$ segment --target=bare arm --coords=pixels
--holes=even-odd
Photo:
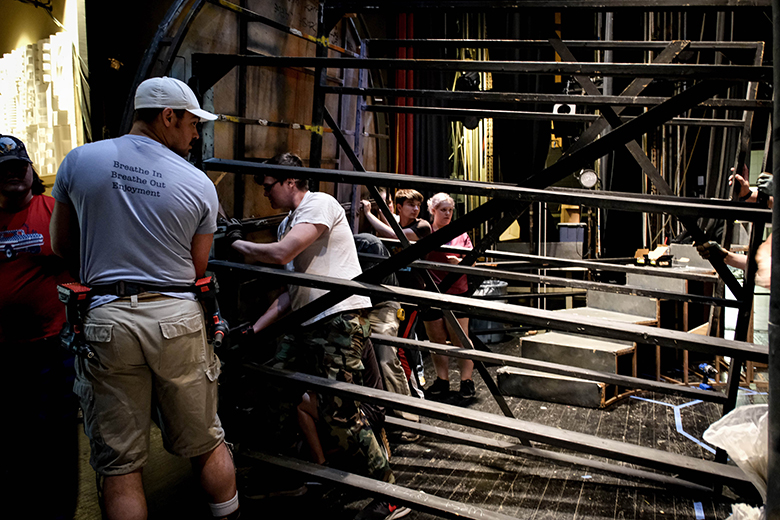
[[[294,226],[286,236],[280,242],[259,244],[243,240],[237,240],[231,245],[235,250],[245,255],[247,261],[281,265],[287,264],[311,244],[326,230],[327,226],[320,224],[301,223]]]
[[[383,220],[371,213],[371,206],[369,201],[362,200],[361,203],[361,209],[367,220],[372,226],[380,237],[391,238],[398,238],[390,225]],[[402,229],[407,239],[414,241],[419,240],[419,237],[410,229]]]
[[[209,255],[213,239],[213,234],[197,234],[193,236],[191,247],[191,253],[196,273],[196,279],[202,278],[204,275],[207,267]]]
[[[290,301],[289,292],[285,291],[273,302],[265,313],[257,320],[253,326],[254,333],[256,333],[278,320],[289,312],[290,308]]]
[[[67,260],[77,264],[79,259],[80,237],[80,230],[76,213],[72,205],[56,201],[53,211],[50,223],[51,246],[54,253],[59,256]]]
[[[771,277],[772,252],[771,248],[772,242],[772,235],[770,234],[766,241],[760,245],[756,253],[757,272],[755,279],[756,284],[762,287],[768,288],[770,287]]]
[[[747,256],[731,252],[724,249],[715,241],[709,241],[703,244],[696,244],[697,251],[703,259],[708,260],[712,257],[718,257],[722,259],[725,264],[737,268],[744,270],[747,268]]]
[[[729,251],[727,255],[724,259],[724,263],[727,265],[744,270],[747,268],[747,255],[737,254]]]

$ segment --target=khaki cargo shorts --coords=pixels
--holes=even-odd
[[[97,362],[77,357],[74,390],[79,397],[84,415],[84,427],[91,444],[91,464],[97,473],[108,476],[126,474],[144,466],[148,458],[150,427],[153,413],[161,430],[166,450],[176,455],[189,458],[210,452],[224,440],[224,432],[217,414],[217,379],[220,373],[220,363],[206,339],[205,325],[200,304],[194,301],[146,293],[138,296],[135,302],[129,296],[89,310],[85,323],[85,336],[97,355]]]

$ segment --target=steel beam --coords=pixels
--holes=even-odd
[[[666,347],[677,348],[733,357],[742,355],[745,359],[766,363],[769,350],[764,346],[670,330],[592,318],[585,322],[579,317],[545,310],[418,290],[365,283],[361,279],[382,278],[405,263],[415,247],[421,244],[421,240],[382,263],[367,270],[358,278],[351,280],[291,272],[285,270],[218,260],[209,261],[210,270],[232,270],[256,276],[263,275],[278,279],[284,283],[318,288],[331,291],[312,303],[322,302],[323,308],[309,304],[313,316],[352,294],[358,294],[411,303],[422,306],[466,312],[473,316],[506,323],[522,323],[540,329],[549,329]],[[441,230],[455,225],[455,221]],[[300,319],[309,319],[305,314]],[[276,337],[269,332],[267,337]]]
[[[422,270],[434,270],[470,276],[477,278],[494,279],[555,286],[639,296],[664,300],[671,300],[728,307],[739,307],[743,304],[739,301],[720,298],[658,290],[646,287],[596,282],[544,275],[526,274],[499,269],[495,266],[484,266],[480,267],[460,264],[456,265],[433,262],[425,260],[416,260],[408,266]],[[384,256],[360,253],[359,257],[371,259],[375,263],[387,260]],[[461,248],[451,248],[446,246],[436,250],[453,252],[457,249],[459,254],[467,254],[472,251]],[[534,269],[540,269],[540,265],[535,265]],[[498,296],[494,299],[506,298],[504,296]],[[653,274],[646,271],[641,274]]]
[[[657,191],[663,195],[670,196],[675,195],[672,189],[657,170],[655,166],[635,140],[630,140],[624,144],[632,156],[655,187]],[[713,258],[710,262],[715,269],[734,294],[739,298],[740,294],[745,298],[745,292],[729,269],[722,260]],[[692,217],[680,218],[680,221],[697,243],[703,243],[707,240],[704,233],[698,226],[697,220]],[[594,83],[587,76],[575,75],[574,78],[588,95],[600,96],[600,92]],[[550,38],[551,45],[560,56],[567,61],[571,61],[575,59],[571,52],[558,37]],[[602,117],[615,129],[624,123],[612,107],[602,107]]]
[[[367,105],[364,111],[399,114],[403,113],[441,117],[470,117],[515,120],[555,121],[574,123],[591,123],[602,117],[595,114],[559,114],[548,112],[538,112],[511,110],[452,108],[385,105]],[[744,121],[735,119],[716,119],[677,117],[663,123],[663,125],[676,126],[732,127],[743,127]],[[627,121],[634,120],[636,116],[631,116],[622,118]],[[605,103],[600,105],[603,110],[610,107]]]
[[[512,281],[574,288],[619,294],[639,296],[664,300],[670,300],[696,303],[706,305],[716,305],[726,307],[740,307],[740,301],[689,294],[658,290],[643,287],[595,282],[543,275],[525,274],[502,270],[494,268],[474,267],[466,265],[460,265],[446,264],[421,260],[416,260],[409,267],[429,270],[433,269],[481,278],[493,278],[506,281]]]
[[[344,134],[326,107],[324,110],[324,118],[336,138],[339,145],[355,170],[362,173],[367,173],[365,168],[355,152],[349,144]],[[409,241],[406,237],[400,225],[396,220],[392,212],[381,195],[376,188],[373,183],[365,183],[366,187],[376,203],[378,208],[394,232],[403,247],[408,247]]]
[[[460,445],[468,446],[513,456],[532,457],[555,463],[564,466],[578,466],[612,474],[634,481],[651,481],[668,488],[681,488],[687,493],[712,494],[712,489],[704,486],[662,474],[608,463],[544,449],[523,447],[516,444],[496,439],[417,422],[409,421],[388,415],[385,420],[385,425],[395,429],[417,433],[429,438]]]
[[[489,1],[479,0],[375,0],[368,2],[357,0],[329,0],[327,6],[329,10],[341,12],[357,12],[377,10],[411,12],[420,10],[451,11],[461,10],[474,11],[514,10],[531,11],[560,11],[583,10],[622,11],[630,10],[645,11],[693,11],[697,10],[720,11],[752,11],[756,9],[767,10],[770,6],[770,0],[495,0]]]
[[[726,396],[718,391],[708,390],[703,390],[693,387],[592,370],[560,364],[501,354],[460,348],[452,346],[443,345],[378,334],[371,334],[372,342],[397,347],[402,347],[425,351],[436,354],[465,359],[477,360],[490,365],[512,367],[602,382],[632,389],[645,390],[703,400],[708,402],[723,403],[727,400]]]
[[[250,450],[246,450],[241,453],[262,462],[303,473],[317,480],[366,492],[371,495],[396,504],[407,506],[416,511],[432,514],[439,517],[457,520],[465,519],[470,520],[517,520],[506,515],[474,506],[442,498],[427,493],[388,483],[321,465],[272,454]]]
[[[408,411],[436,419],[451,422],[492,432],[530,440],[553,446],[616,460],[673,473],[683,478],[702,483],[720,483],[741,487],[751,484],[747,476],[737,467],[675,454],[668,452],[563,429],[459,407],[387,392],[357,385],[255,365],[245,365],[249,369],[264,378],[272,378],[283,383],[306,387],[311,390],[389,407],[398,410]]]
[[[483,256],[490,258],[508,259],[522,261],[535,269],[560,267],[565,268],[579,268],[596,271],[609,271],[647,275],[680,279],[684,279],[710,283],[716,282],[718,279],[715,275],[701,271],[688,271],[681,269],[652,268],[618,264],[603,261],[569,259],[493,250],[487,250],[483,252]],[[436,250],[461,254],[469,253],[469,249],[450,246],[441,246]],[[387,244],[392,245],[398,243],[390,239],[381,239]],[[504,264],[501,261],[498,265]]]
[[[757,267],[755,256],[758,248],[763,241],[764,229],[764,223],[754,223],[751,228],[749,247],[747,255],[749,261],[744,271],[743,294],[738,312],[734,335],[735,340],[746,341],[752,319],[754,303],[755,278]],[[741,371],[744,360],[737,358],[730,360],[727,393],[728,398],[723,407],[724,416],[735,408],[738,396]],[[741,172],[746,163],[751,146],[753,112],[743,112],[744,124],[739,142],[739,148],[734,166],[734,172]],[[758,85],[752,82],[747,85],[747,98],[753,98],[757,95]],[[755,63],[761,63],[763,59],[763,45],[756,48]],[[723,450],[719,450],[715,458],[725,462],[726,454]],[[759,195],[758,199],[763,207],[766,203],[765,198]],[[730,232],[726,238],[730,243],[731,237]],[[737,195],[736,182],[733,196]]]
[[[327,123],[333,131],[340,146],[349,159],[355,169],[365,172],[365,169],[354,151],[350,146],[337,124],[326,109],[325,114]],[[498,389],[497,385],[485,367],[481,362],[476,362],[474,365],[504,415],[509,417],[513,417],[512,413]],[[408,248],[410,243],[387,206],[384,200],[373,185],[369,185],[368,188],[391,227],[402,244],[404,248]],[[450,310],[445,310],[442,315],[448,326],[458,338],[461,344],[473,349],[474,344]],[[440,289],[428,271],[423,271],[423,276],[427,285],[438,292]],[[481,348],[486,348],[479,339],[474,340],[479,343]]]
[[[302,57],[282,57],[251,55],[217,54],[195,53],[192,59],[206,69],[210,67],[219,68],[236,66],[240,63],[249,66],[278,67],[315,67],[341,69],[428,70],[437,70],[457,72],[466,72],[470,71],[498,73],[566,75],[581,74],[591,76],[623,76],[628,77],[649,76],[659,79],[689,80],[694,79],[705,79],[731,81],[770,81],[772,67],[745,65],[710,65],[664,64],[536,62],[506,61],[479,61],[475,60],[461,61],[430,59],[358,58]],[[697,104],[707,99],[703,97]]]
[[[725,88],[728,82],[703,81],[694,85],[675,96],[668,101],[650,109],[642,115],[615,128],[606,135],[595,141],[587,144],[572,153],[568,153],[552,165],[526,179],[524,184],[533,187],[546,186],[568,175],[601,157],[615,148],[639,137],[650,130],[659,126],[664,122],[694,106]]]
[[[696,84],[674,97],[667,102],[652,108],[641,116],[618,127],[596,141],[585,145],[577,151],[566,155],[554,164],[528,179],[527,183],[531,185],[549,184],[551,180],[548,176],[557,179],[590,161],[594,161],[616,147],[637,138],[648,130],[675,115],[690,108],[701,101],[710,97],[723,88],[723,84],[705,81]],[[738,300],[744,297],[742,288],[720,258],[713,258],[709,261]],[[678,215],[692,219],[686,224],[697,242],[703,242],[702,238],[703,234],[693,222],[697,215]]]
[[[574,290],[572,291],[561,291],[525,293],[515,293],[504,295],[471,295],[472,298],[488,300],[497,300],[511,302],[511,301],[529,299],[549,299],[577,296],[585,296],[586,292],[579,290]],[[492,329],[477,329],[476,334],[484,334],[492,332]]]
[[[635,140],[631,140],[624,144],[642,169],[645,174],[651,181],[661,195],[674,195],[671,188],[662,177],[650,160]],[[589,77],[580,75],[574,75],[573,77],[587,95],[595,97],[600,97],[601,93],[596,85],[591,81]],[[555,37],[549,40],[551,45],[558,55],[567,61],[576,61],[572,53],[563,43],[559,38]],[[602,115],[614,129],[622,125],[624,121],[619,116],[611,107],[607,106],[602,108]]]
[[[581,134],[579,138],[564,154],[571,154],[589,144],[598,138],[608,125],[606,119],[601,119],[593,124]],[[670,63],[684,50],[691,44],[686,40],[677,40],[670,43],[653,59],[653,64],[666,64]],[[620,96],[631,97],[637,96],[653,81],[652,77],[637,77],[621,92]],[[624,109],[624,107],[616,107],[614,110],[618,116]]]
[[[524,48],[532,49],[549,48],[548,40],[477,39],[396,39],[368,38],[362,42],[370,47],[389,47],[406,46],[418,48],[428,47],[437,49],[444,48],[492,49],[509,48],[519,49]],[[568,47],[595,50],[662,50],[669,46],[673,41],[654,40],[650,41],[642,40],[629,41],[625,40],[563,40]],[[689,48],[693,50],[754,50],[757,43],[763,42],[738,41],[690,41]]]
[[[525,104],[568,104],[600,106],[634,106],[649,107],[668,101],[669,97],[646,96],[601,95],[597,98],[586,95],[576,95],[487,91],[465,92],[461,91],[379,88],[326,86],[322,89],[329,94],[382,97],[390,97],[403,96],[418,99],[432,99],[467,102]],[[702,102],[698,107],[736,108],[750,110],[772,110],[772,100],[755,100],[714,98]],[[684,120],[692,118],[677,118]]]
[[[238,161],[214,158],[206,160],[203,164],[207,171],[220,171],[253,175],[263,175],[267,172],[280,169],[294,170],[302,178],[401,188],[413,188],[422,191],[441,191],[482,196],[515,201],[539,201],[553,203],[562,203],[643,212],[659,212],[680,216],[705,217],[768,222],[771,218],[771,212],[748,203],[730,202],[712,202],[700,199],[683,198],[641,197],[627,193],[580,190],[526,188],[505,184],[403,175],[379,172],[363,172],[310,168],[298,168],[277,166],[246,161]],[[603,153],[599,149],[589,156]],[[544,180],[544,175],[540,175],[540,180]],[[625,125],[633,124],[636,120]]]

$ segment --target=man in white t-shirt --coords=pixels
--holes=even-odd
[[[350,279],[362,274],[352,233],[341,205],[329,194],[309,192],[306,179],[300,179],[301,159],[286,152],[269,160],[270,164],[297,167],[287,175],[280,170],[264,176],[261,182],[273,208],[290,210],[289,214],[278,227],[277,242],[260,244],[243,240],[240,225],[235,222],[228,227],[227,238],[232,241],[232,247],[245,256],[246,261],[283,265],[291,271]],[[293,334],[285,335],[275,358],[284,368],[362,385],[363,377],[362,352],[370,333],[370,323],[365,316],[372,305],[369,297],[352,295],[307,321]],[[312,461],[322,464],[326,462],[325,453],[346,452],[349,468],[377,479],[392,482],[394,477],[374,434],[368,429],[357,402],[335,398],[329,395],[306,392],[297,408],[299,423],[309,446]],[[329,291],[290,284],[251,328],[256,334],[292,310],[297,310]]]

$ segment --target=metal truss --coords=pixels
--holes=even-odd
[[[412,188],[425,191],[446,191],[453,193],[483,196],[510,201],[538,201],[598,207],[643,212],[656,212],[679,216],[707,216],[761,222],[770,222],[772,212],[755,204],[695,198],[669,197],[650,195],[640,196],[618,192],[552,188],[540,189],[513,185],[406,175],[378,172],[366,172],[318,168],[300,168],[280,166],[254,162],[213,158],[204,161],[203,166],[207,171],[236,173],[246,175],[272,175],[274,171],[283,170],[287,173],[298,174],[304,178],[322,181],[403,188]]]
[[[263,366],[250,366],[250,370],[284,383],[294,383],[312,390],[388,407],[491,432],[523,438],[528,441],[625,462],[670,473],[692,482],[711,484],[719,483],[733,486],[738,489],[746,487],[751,482],[738,467],[679,455],[663,451],[605,439],[590,435],[491,414],[369,388],[303,374],[274,369]]]
[[[736,356],[759,362],[766,362],[768,354],[767,347],[741,341],[735,341],[654,327],[621,323],[593,318],[585,323],[578,317],[545,310],[451,295],[391,286],[377,285],[363,281],[370,277],[384,277],[386,271],[375,266],[352,280],[291,272],[282,269],[217,260],[211,260],[208,265],[214,270],[244,272],[248,275],[272,277],[284,283],[313,287],[331,291],[312,303],[324,302],[327,308],[353,294],[370,295],[387,300],[399,301],[449,310],[466,311],[473,316],[508,323],[521,323],[542,329],[550,329],[639,343],[691,350],[715,355]],[[310,312],[308,307],[319,308],[310,304],[296,312],[307,309],[299,319],[306,318]],[[266,337],[270,338],[274,335],[269,331]]]
[[[243,454],[261,462],[268,463],[309,475],[319,481],[324,481],[336,485],[361,490],[389,501],[394,504],[408,506],[416,511],[431,513],[439,517],[457,520],[463,519],[472,520],[516,520],[512,517],[478,507],[442,498],[398,485],[381,482],[365,477],[333,468],[302,461],[297,459],[270,454],[265,452],[248,451]]]
[[[607,11],[636,10],[641,11],[663,11],[667,10],[684,11],[702,10],[717,11],[759,9],[765,10],[771,6],[770,0],[444,0],[375,0],[371,2],[356,0],[329,0],[326,5],[328,10],[341,13],[380,10],[392,12],[404,12],[426,10],[448,11],[463,10],[475,11],[508,10],[532,11],[536,10],[557,11],[592,9]]]
[[[666,394],[683,396],[710,402],[722,403],[726,401],[726,396],[718,392],[703,390],[680,385],[603,372],[525,358],[436,344],[383,335],[372,335],[372,342],[376,343],[425,351],[447,356],[481,361],[492,366],[506,366],[602,382],[628,388],[653,391]]]
[[[518,253],[496,250],[486,250],[483,257],[507,261],[492,261],[485,267],[502,267],[511,270],[517,270],[521,268],[553,270],[557,268],[564,268],[568,269],[577,268],[594,272],[605,271],[640,274],[647,274],[647,268],[634,265],[626,265],[619,263],[610,263],[593,260],[578,260]],[[684,271],[673,269],[659,269],[653,272],[653,276],[681,279],[711,283],[717,281],[717,277],[709,273],[700,272],[696,270]],[[465,254],[471,251],[465,248],[450,246],[443,246],[436,249],[438,251]],[[392,239],[381,239],[384,243],[390,247],[398,245],[399,241]],[[632,263],[635,258],[631,258]]]
[[[515,111],[509,110],[471,109],[444,108],[430,107],[408,106],[370,105],[365,107],[365,111],[395,114],[401,113],[442,117],[471,117],[516,120],[564,122],[577,123],[591,123],[598,120],[600,116],[593,114],[552,114],[544,112]],[[740,127],[744,124],[742,120],[724,119],[712,119],[679,117],[670,119],[663,125],[674,126],[701,126],[724,127]],[[630,120],[635,117],[624,118]]]
[[[491,200],[424,239],[410,245],[393,218],[388,218],[403,249],[353,280],[338,280],[213,260],[210,267],[329,289],[329,293],[268,328],[269,337],[290,329],[351,294],[371,294],[443,308],[449,321],[454,321],[450,310],[467,309],[471,314],[500,321],[731,356],[730,384],[726,395],[611,374],[587,374],[608,383],[687,395],[724,404],[724,412],[734,405],[742,360],[768,361],[768,350],[751,344],[646,327],[596,321],[585,324],[555,313],[494,302],[372,285],[403,266],[433,267],[419,260],[458,235],[488,221],[489,231],[464,258],[465,265],[494,252],[489,250],[502,231],[532,202],[572,203],[595,207],[676,215],[696,239],[703,237],[694,220],[701,217],[750,220],[755,223],[750,250],[754,254],[763,224],[769,221],[769,211],[751,205],[721,201],[676,198],[635,140],[662,125],[709,125],[740,130],[738,168],[749,145],[753,111],[776,109],[770,101],[756,99],[757,82],[772,81],[772,68],[761,66],[761,42],[710,42],[664,41],[646,42],[482,40],[363,40],[359,54],[328,43],[328,32],[345,12],[478,11],[641,11],[764,12],[778,0],[464,0],[320,1],[317,36],[311,36],[226,0],[178,0],[171,6],[142,62],[133,87],[149,76],[168,75],[191,25],[206,4],[236,12],[241,27],[238,55],[193,53],[189,83],[203,95],[232,68],[239,67],[238,113],[222,118],[237,125],[235,158],[243,158],[243,125],[260,123],[246,117],[245,70],[251,66],[294,68],[315,76],[311,122],[302,128],[311,132],[310,166],[299,173],[305,178],[367,185],[383,214],[391,214],[374,185],[490,196]],[[362,142],[361,120],[364,111],[558,120],[591,123],[588,129],[557,163],[533,174],[521,187],[366,172],[360,161]],[[484,364],[528,365],[528,360],[502,358],[460,331],[466,350],[426,345],[427,349],[473,360],[507,418],[411,399],[298,374],[281,373],[257,366],[250,370],[325,392],[331,392],[517,437],[523,446],[494,443],[494,449],[577,464],[581,458],[538,450],[531,441],[629,462],[675,474],[655,477],[661,483],[698,490],[721,482],[744,487],[748,480],[732,467],[569,432],[551,431],[542,426],[513,419]],[[367,70],[487,71],[496,74],[542,74],[575,76],[586,95],[481,92],[471,93],[366,88]],[[626,146],[661,195],[650,196],[546,188],[615,149]],[[498,518],[502,516],[351,475],[258,453],[258,457],[326,479],[337,480],[386,498],[446,517]],[[565,60],[556,62],[422,60],[368,57],[370,49],[401,47],[527,48],[552,46]],[[325,95],[402,97],[445,100],[457,105],[443,108],[371,106],[360,102],[354,131],[341,129],[325,108]],[[259,23],[317,46],[314,57],[250,55],[246,43],[248,23]],[[653,63],[579,63],[568,48],[608,50],[637,49],[660,51]],[[712,264],[740,302],[737,340],[746,338],[755,264],[748,266],[745,287],[740,286],[721,261]],[[728,50],[756,57],[745,65],[692,65],[673,62],[682,50]],[[599,109],[601,116],[561,116],[499,109],[495,104],[575,103]],[[620,290],[591,282],[563,281],[554,277],[501,272],[502,277],[679,300],[680,295],[623,286]],[[319,169],[326,124],[355,171]],[[633,266],[519,255],[510,258],[540,265],[568,265],[593,270],[633,272]],[[207,170],[255,175],[279,168],[240,160],[209,159],[201,163]],[[725,118],[709,122],[682,115],[694,107],[743,110],[743,119]],[[600,94],[590,77],[636,77],[620,96]],[[360,87],[333,86],[328,69],[359,69]],[[680,93],[667,97],[640,95],[652,81],[675,82]],[[747,99],[720,98],[729,86],[750,81]],[[584,370],[537,362],[535,369],[554,373],[586,375]],[[486,268],[454,268],[439,288],[443,291],[463,272],[489,274]],[[606,464],[601,469],[653,480],[650,473]],[[424,433],[457,442],[458,434],[419,425]],[[645,113],[634,117],[620,116],[624,107],[649,107]],[[132,95],[126,107],[123,128],[130,129]],[[487,441],[460,435],[459,442],[489,445]],[[234,194],[239,211],[245,194],[238,186]],[[271,122],[265,126],[295,128],[289,123]],[[703,303],[723,305],[717,297]],[[347,57],[329,57],[329,50]],[[774,84],[780,83],[776,64]],[[770,378],[780,379],[778,367]],[[610,126],[612,130],[598,138]]]
[[[503,280],[581,289],[654,298],[662,300],[671,300],[727,307],[737,307],[741,304],[734,300],[657,290],[636,286],[595,282],[543,275],[523,274],[503,270],[492,267],[472,267],[419,260],[412,263],[409,267],[427,270],[433,269],[441,271],[463,274],[476,278]],[[381,261],[385,258],[374,255],[373,261]],[[364,257],[369,255],[360,255]]]
[[[479,102],[488,105],[499,103],[504,104],[569,104],[603,106],[638,106],[645,107],[654,106],[668,100],[668,97],[646,96],[625,96],[603,95],[597,96],[556,94],[497,92],[487,91],[467,92],[444,90],[405,89],[401,92],[391,88],[377,88],[326,86],[322,88],[327,94],[385,97],[396,97],[400,96],[417,99],[430,99],[454,101]],[[724,99],[714,98],[700,102],[699,107],[716,108],[727,108],[768,111],[772,109],[772,102],[767,100]],[[702,120],[690,118],[674,118],[681,124],[703,124]],[[383,105],[366,106],[366,110],[379,110]],[[547,114],[547,119],[553,119],[567,114]],[[736,124],[736,120],[727,120],[723,126]],[[404,108],[387,106],[387,108]],[[588,114],[587,121],[592,119]]]
[[[517,49],[530,49],[549,48],[549,40],[465,39],[383,39],[367,38],[361,41],[366,46],[379,49],[399,47],[431,48],[442,49],[446,48]],[[674,41],[650,40],[564,40],[565,45],[572,48],[595,50],[650,50],[659,51],[668,47]],[[738,50],[755,51],[756,45],[764,42],[734,41],[689,41],[689,48],[693,50]]]
[[[431,59],[299,57],[195,53],[193,57],[193,75],[199,78],[219,78],[236,66],[285,67],[343,69],[424,70],[435,70],[457,72],[484,72],[514,74],[580,75],[626,77],[648,76],[670,80],[703,79],[722,81],[769,81],[772,73],[772,67],[748,65],[709,65],[663,64],[596,63],[525,61],[462,61]],[[206,85],[214,84],[206,81]]]

